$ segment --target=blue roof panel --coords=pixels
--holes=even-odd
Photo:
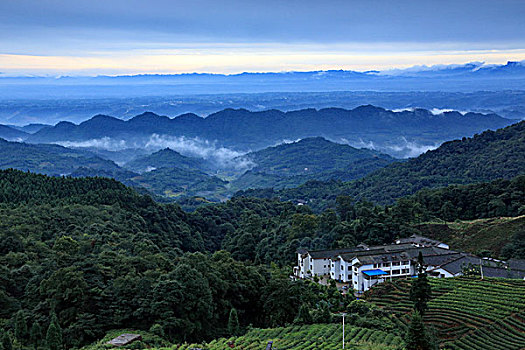
[[[365,270],[362,272],[366,275],[371,276],[385,275],[388,275],[388,273],[380,269],[375,269],[373,270]]]

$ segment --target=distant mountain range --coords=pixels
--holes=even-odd
[[[320,136],[339,143],[345,143],[358,147],[372,148],[397,157],[414,156],[447,140],[469,136],[487,129],[497,129],[511,124],[515,121],[492,114],[448,112],[436,114],[424,109],[407,110],[396,112],[369,105],[349,110],[337,108],[328,108],[319,110],[309,109],[286,112],[272,110],[253,112],[243,109],[226,109],[203,118],[191,113],[171,118],[148,112],[134,117],[127,121],[104,115],[98,115],[77,125],[70,122],[61,122],[52,127],[45,127],[33,134],[20,134],[21,138],[30,143],[54,143],[86,145],[86,141],[100,140],[106,138],[126,147],[144,147],[150,140],[151,136],[197,138],[214,142],[221,147],[225,147],[244,152],[257,150],[287,141]]]
[[[246,93],[220,94],[218,90],[214,94],[201,95],[176,95],[131,97],[87,99],[83,96],[77,98],[69,97],[62,99],[40,99],[36,100],[18,99],[2,100],[0,95],[0,124],[25,125],[31,123],[55,124],[61,121],[80,123],[97,114],[111,115],[120,119],[127,120],[148,110],[159,115],[168,115],[173,116],[191,112],[201,116],[206,116],[227,108],[244,108],[251,111],[262,111],[272,109],[277,109],[285,112],[310,108],[320,109],[333,107],[350,109],[369,104],[392,110],[424,108],[436,113],[447,110],[468,111],[483,113],[495,113],[506,118],[515,119],[525,119],[525,90],[505,90],[499,91],[452,92],[434,91],[409,91],[405,92],[359,91],[295,92]],[[33,129],[24,131],[34,133]]]
[[[524,167],[525,141],[523,137],[523,122],[495,132],[488,131],[471,139],[464,137],[490,128],[496,129],[514,122],[494,114],[446,112],[437,115],[422,109],[395,112],[368,105],[349,110],[333,108],[319,110],[311,109],[288,112],[273,110],[261,112],[227,109],[205,118],[190,113],[173,118],[146,112],[126,121],[108,116],[98,115],[78,125],[68,122],[61,122],[54,126],[31,126],[32,134],[7,126],[0,129],[22,142],[0,141],[0,168],[14,168],[52,175],[112,177],[129,185],[144,189],[164,200],[179,200],[194,196],[204,197],[213,201],[223,200],[240,190],[240,194],[260,196],[277,195],[284,199],[311,201],[313,206],[323,207],[341,193],[386,204],[422,188],[486,181],[520,175]],[[456,138],[461,141],[446,142],[436,150],[406,161],[397,161],[391,155],[405,156],[424,152],[431,145],[438,146],[440,141]],[[347,144],[373,147],[375,150],[353,147]],[[41,143],[61,143],[67,147]],[[386,150],[391,156],[376,150]]]
[[[525,173],[525,121],[495,131],[487,131],[472,138],[465,138],[445,143],[435,150],[426,152],[418,157],[402,162],[396,162],[373,172],[358,180],[347,182],[335,182],[311,181],[295,188],[276,191],[271,189],[250,190],[238,193],[237,196],[278,197],[283,200],[302,201],[319,210],[335,204],[336,197],[342,195],[350,196],[352,200],[359,200],[366,199],[378,203],[392,203],[397,199],[414,193],[424,188],[432,188],[441,187],[453,184],[464,184],[484,182],[502,178],[509,179]]]
[[[365,90],[384,91],[475,91],[521,90],[525,89],[525,64],[521,62],[509,62],[503,65],[486,65],[474,62],[466,64],[437,66],[428,67],[424,66],[398,70],[361,72],[340,70],[297,72],[244,73],[231,75],[198,73],[166,75],[103,76],[91,77],[0,77],[0,87],[4,87],[3,99],[19,98],[29,99],[64,98],[137,97],[181,94],[183,95],[198,94],[275,92],[350,91]]]

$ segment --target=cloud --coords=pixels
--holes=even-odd
[[[374,143],[373,141],[360,139],[357,141],[349,141],[345,139],[341,139],[341,141],[348,144],[353,147],[360,148],[365,148],[374,150],[394,155],[398,157],[407,158],[416,157],[425,152],[435,149],[439,147],[440,143],[428,144],[420,144],[416,142],[407,140],[405,137],[401,137],[397,143],[391,144],[382,144]]]
[[[464,115],[469,112],[467,111],[459,111],[454,109],[446,108],[433,108],[427,110],[432,113],[434,115],[438,115],[442,114],[446,112],[457,112],[462,114]],[[407,107],[405,108],[392,109],[392,111],[397,113],[398,112],[408,111],[412,112],[416,110],[417,109],[427,109],[423,107]]]
[[[99,139],[94,139],[83,141],[58,141],[53,143],[66,147],[83,148],[98,148],[107,150],[116,151],[122,150],[128,148],[135,148],[132,146],[130,146],[126,140],[116,140],[108,137],[104,137]]]
[[[191,138],[153,134],[148,137],[143,139],[127,140],[119,140],[107,137],[82,141],[60,141],[55,143],[66,147],[87,148],[96,148],[113,151],[120,151],[126,149],[141,148],[153,152],[165,148],[169,148],[186,156],[204,159],[219,168],[241,170],[248,170],[254,166],[253,162],[243,157],[246,153],[236,151],[226,147],[219,146],[214,142],[197,138]]]

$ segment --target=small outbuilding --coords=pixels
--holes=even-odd
[[[143,337],[139,334],[134,334],[124,333],[126,334],[122,334],[106,343],[115,346],[124,346],[136,341],[141,341]]]

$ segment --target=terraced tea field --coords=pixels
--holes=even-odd
[[[342,326],[338,324],[315,324],[317,325],[284,327],[269,329],[253,329],[243,336],[239,337],[225,338],[218,339],[206,344],[186,344],[172,348],[179,350],[188,350],[198,348],[209,350],[225,350],[230,349],[228,342],[232,341],[235,346],[234,349],[251,350],[265,350],[268,341],[273,341],[274,349],[283,350],[339,350],[342,346]],[[345,329],[346,349],[379,350],[399,350],[403,349],[403,342],[401,337],[381,331],[372,330],[372,329],[347,326]]]
[[[485,279],[484,281],[466,278],[450,278],[446,279],[430,279],[433,292],[433,297],[429,304],[429,308],[424,317],[426,323],[434,327],[442,345],[447,349],[483,350],[487,349],[502,350],[519,350],[525,348],[525,282],[520,280],[498,279]],[[404,329],[408,323],[408,316],[412,309],[412,304],[408,298],[410,286],[410,280],[401,280],[391,283],[386,283],[375,287],[367,296],[368,300],[394,313],[399,327]]]

